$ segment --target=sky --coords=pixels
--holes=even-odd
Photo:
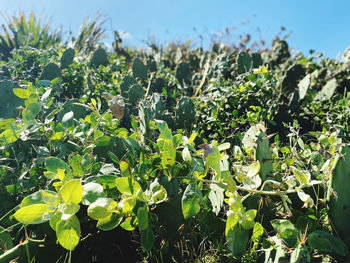
[[[18,9],[27,13],[33,11],[47,19],[51,19],[53,27],[61,26],[68,37],[70,31],[76,34],[86,15],[92,16],[98,12],[103,14],[106,18],[105,27],[110,38],[104,39],[105,42],[110,44],[114,29],[123,34],[125,46],[146,46],[146,40],[152,40],[159,44],[164,44],[170,41],[185,41],[193,38],[193,45],[207,45],[212,38],[223,36],[226,28],[230,29],[230,36],[222,39],[237,42],[239,35],[249,33],[254,40],[265,39],[267,47],[271,47],[273,37],[280,32],[283,25],[286,29],[281,36],[288,34],[287,40],[291,49],[301,51],[307,56],[310,49],[323,52],[326,57],[338,58],[350,44],[350,0],[267,0],[263,1],[255,0],[129,0],[94,0],[0,0],[0,13],[6,15],[13,15]],[[4,24],[4,19],[0,15],[0,24]],[[203,36],[204,42],[200,40],[199,35]]]

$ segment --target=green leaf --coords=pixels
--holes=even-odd
[[[271,221],[271,224],[276,231],[278,232],[278,236],[283,239],[287,246],[290,247],[297,247],[298,244],[299,232],[291,222],[287,220],[281,219],[275,219]]]
[[[293,173],[295,177],[300,183],[302,185],[304,185],[308,183],[309,181],[309,179],[307,175],[295,167],[293,166],[290,167],[290,168]]]
[[[113,213],[109,211],[109,208],[113,199],[107,198],[99,198],[94,202],[90,204],[87,211],[90,218],[97,220],[105,218],[111,215]]]
[[[119,177],[115,180],[118,191],[122,193],[123,194],[130,194],[136,197],[141,201],[143,201],[145,198],[141,187],[139,183],[133,179],[129,177]]]
[[[321,234],[317,233],[317,231],[315,231],[309,235],[307,240],[310,247],[312,249],[319,250],[317,251],[328,253],[332,252],[332,246],[330,241],[328,238]]]
[[[251,238],[253,241],[257,241],[259,238],[259,237],[263,235],[264,229],[262,225],[259,222],[255,222],[253,230],[253,233]]]
[[[172,166],[175,164],[176,154],[176,150],[171,141],[169,140],[164,140],[163,147],[161,154],[161,163],[163,168],[166,169],[170,166]]]
[[[101,198],[106,197],[104,193],[103,188],[100,184],[92,182],[88,183],[83,185],[83,192],[82,203],[85,205],[89,205],[94,202],[99,198]]]
[[[72,217],[66,220],[61,220],[57,222],[56,227],[56,233],[58,241],[62,247],[68,250],[72,250],[78,245],[80,238],[81,234],[80,225],[78,218],[74,215]]]
[[[12,143],[16,141],[20,138],[20,135],[22,131],[19,127],[15,126],[14,126],[9,129],[7,129],[0,134],[0,139],[4,141],[5,141],[6,144],[8,144]]]
[[[166,200],[167,196],[167,192],[165,188],[160,184],[159,183],[157,179],[151,183],[148,190],[145,193],[149,205],[158,204]]]
[[[72,111],[68,111],[70,112],[65,113],[62,119],[62,124],[64,124],[73,119],[74,115],[74,112]]]
[[[137,211],[137,215],[138,223],[140,231],[146,230],[147,229],[149,225],[148,218],[148,207],[144,206],[145,207],[139,207]]]
[[[132,211],[136,204],[136,198],[133,196],[128,195],[127,197],[123,199],[119,202],[119,206],[122,208],[122,212],[126,214]]]
[[[153,233],[152,229],[148,228],[145,230],[141,231],[141,245],[142,247],[146,252],[151,250],[153,246],[155,239],[154,233]]]
[[[308,243],[311,249],[314,249],[320,252],[330,253],[333,252],[341,256],[345,256],[347,252],[346,246],[345,245],[340,239],[333,235],[332,235],[328,232],[321,230],[317,230],[313,232],[308,236]]]
[[[104,218],[98,220],[97,225],[98,228],[104,231],[109,231],[117,227],[121,222],[123,218],[123,215],[120,213],[114,213]]]
[[[25,99],[29,98],[29,97],[31,93],[29,90],[20,88],[15,88],[14,87],[13,92],[16,96],[20,98]]]
[[[249,231],[245,230],[241,227],[239,225],[235,225],[235,227],[234,228],[229,230],[227,236],[226,235],[227,245],[228,249],[230,250],[233,256],[236,256],[243,252],[247,244],[249,237]]]
[[[16,220],[23,224],[40,224],[49,220],[50,218],[51,213],[53,213],[53,211],[49,209],[49,205],[45,204],[32,204],[34,205],[29,205],[21,208],[17,210],[14,216]]]
[[[23,111],[22,113],[23,119],[27,120],[25,121],[30,121],[32,120],[40,113],[42,106],[40,102],[34,102],[27,105],[27,106]]]
[[[137,221],[137,218],[135,217],[130,216],[125,219],[125,220],[121,225],[122,228],[128,231],[131,231],[135,229]]]
[[[161,137],[165,139],[172,140],[172,135],[171,131],[168,126],[166,122],[162,120],[155,120],[157,127],[159,130],[161,134]]]
[[[300,190],[301,191],[297,191],[298,196],[300,199],[300,200],[304,202],[304,206],[307,207],[312,207],[314,204],[314,202],[310,195],[309,195],[304,192]]]
[[[247,211],[242,215],[242,220],[241,225],[243,229],[248,230],[249,230],[254,227],[254,220],[256,216],[257,212],[257,210],[253,209],[251,209]]]
[[[271,224],[275,230],[275,231],[280,232],[281,232],[287,229],[294,229],[296,230],[295,226],[288,220],[282,219],[275,219],[271,221]]]
[[[83,157],[78,154],[74,154],[76,155],[71,156],[68,158],[70,166],[72,167],[73,171],[73,175],[77,177],[83,177],[84,175],[84,171],[82,165]]]
[[[232,211],[228,211],[227,214],[226,226],[225,231],[225,235],[226,237],[231,229],[232,231],[235,226],[240,220],[240,215],[237,213]]]
[[[62,160],[56,157],[49,157],[45,159],[45,165],[47,170],[53,173],[57,174],[59,172],[56,170],[60,169],[64,170],[66,174],[64,178],[68,180],[73,178],[71,170],[67,164]]]
[[[83,188],[80,179],[72,179],[63,184],[63,185],[60,190],[59,193],[62,199],[65,203],[69,205],[72,204],[78,204],[82,201],[83,193]]]
[[[259,173],[260,169],[260,162],[257,160],[256,162],[250,165],[249,166],[247,170],[247,176],[249,177],[253,177]]]
[[[191,183],[193,184],[188,185],[185,190],[182,199],[182,210],[184,218],[187,219],[191,217],[196,215],[200,210],[200,205],[203,197],[201,192],[200,190],[195,183]]]

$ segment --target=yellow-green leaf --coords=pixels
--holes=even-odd
[[[90,204],[87,211],[90,218],[97,220],[105,218],[111,215],[112,214],[109,210],[109,207],[111,203],[112,199],[108,198],[98,198],[96,201]]]
[[[61,220],[57,223],[56,228],[56,233],[58,241],[62,247],[63,247],[68,250],[72,250],[78,245],[81,233],[80,226],[80,224],[78,219],[75,215],[70,218],[66,220]]]
[[[63,184],[63,185],[60,190],[59,193],[64,202],[69,205],[70,204],[78,204],[82,201],[83,193],[82,183],[81,183],[80,179],[72,179]]]
[[[45,204],[32,204],[34,205],[30,205],[20,208],[14,215],[15,219],[21,223],[24,224],[40,224],[49,220],[50,216],[53,211],[49,209],[49,205]]]
[[[304,185],[308,183],[309,179],[307,175],[295,167],[293,166],[290,167],[290,168],[294,175],[297,180],[299,181],[301,185]]]
[[[245,212],[242,217],[242,221],[241,225],[243,229],[248,230],[254,227],[254,218],[256,217],[257,211],[258,210],[252,209]]]

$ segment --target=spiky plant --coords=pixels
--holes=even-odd
[[[15,48],[19,48],[24,46],[28,46],[36,48],[45,49],[58,43],[62,41],[62,33],[61,29],[50,31],[51,22],[49,21],[42,25],[42,17],[37,18],[33,12],[29,14],[28,20],[24,12],[19,11],[17,15],[11,16],[3,16],[6,24],[1,26],[0,37],[0,55],[4,60],[8,60],[8,58],[13,57],[11,53]]]
[[[78,34],[77,37],[72,39],[73,44],[74,48],[78,53],[81,52],[88,52],[94,49],[100,40],[101,39],[105,37],[105,30],[104,25],[105,21],[102,16],[103,15],[97,14],[91,19],[90,20],[88,16],[86,16]]]

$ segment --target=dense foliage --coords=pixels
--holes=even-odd
[[[350,175],[350,53],[345,52],[342,62],[313,52],[307,57],[300,53],[291,55],[285,40],[276,40],[271,49],[255,52],[248,50],[232,50],[216,43],[211,50],[193,49],[186,45],[164,51],[154,48],[146,51],[121,48],[117,32],[113,51],[108,51],[98,42],[104,31],[96,21],[86,22],[71,44],[62,43],[55,35],[40,46],[26,45],[17,46],[3,56],[0,65],[0,263],[15,260],[21,262],[87,262],[345,262],[349,260],[350,230],[348,224],[350,201],[348,182]],[[34,27],[34,18],[28,22]]]

